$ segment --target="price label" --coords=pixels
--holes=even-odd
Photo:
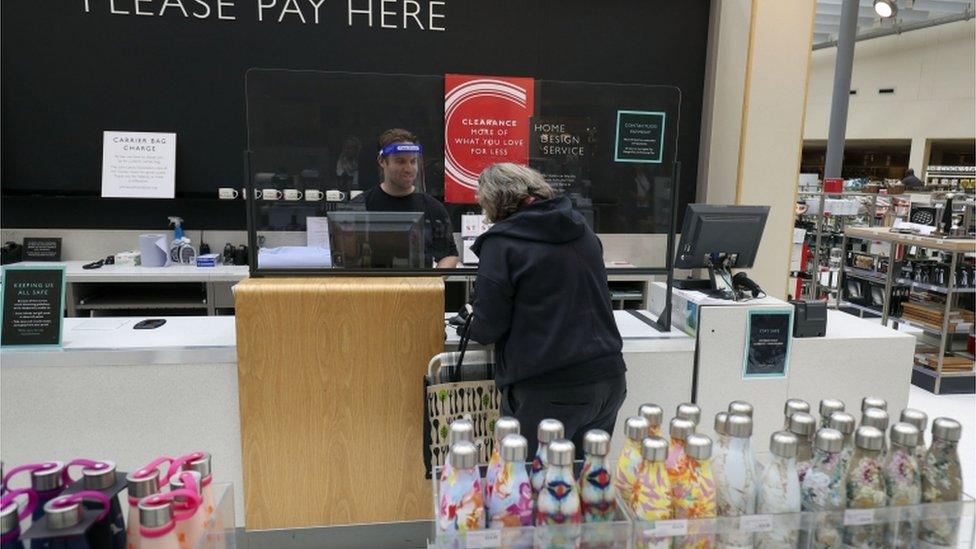
[[[773,519],[772,515],[747,515],[740,518],[739,530],[743,532],[768,532],[773,530]]]
[[[651,524],[650,528],[644,530],[644,534],[648,536],[657,536],[668,537],[686,535],[688,530],[688,524],[687,520],[682,519],[680,520],[665,520],[657,521]]]
[[[500,547],[501,543],[501,530],[477,530],[468,532],[466,536],[466,542],[465,546],[470,549],[479,549]]]
[[[847,509],[844,514],[844,526],[859,526],[873,523],[875,514],[874,509]]]

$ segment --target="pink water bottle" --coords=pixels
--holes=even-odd
[[[142,499],[139,503],[140,542],[133,546],[137,549],[180,549],[183,545],[177,534],[177,526],[180,522],[190,519],[196,512],[201,502],[199,494],[193,491],[185,489],[181,489],[155,495]]]
[[[114,549],[126,549],[127,545],[126,531],[122,509],[117,496],[119,489],[117,490],[118,479],[116,466],[114,462],[83,459],[75,459],[66,464],[62,477],[66,485],[71,485],[76,481],[69,476],[72,467],[82,467],[82,476],[81,481],[85,490],[99,491],[109,498],[109,504],[107,515],[101,520],[92,525],[88,537],[96,546]],[[85,505],[90,508],[90,504]]]
[[[196,493],[200,497],[200,501],[193,509],[193,513],[184,520],[179,521],[176,526],[176,532],[181,549],[191,549],[197,546],[206,529],[207,515],[203,507],[203,497],[201,491],[201,479],[200,474],[194,471],[182,471],[170,478],[169,484],[171,492],[188,491]],[[174,509],[190,511],[191,502],[181,497],[174,500]]]
[[[140,528],[140,512],[138,506],[140,500],[159,493],[161,484],[165,485],[169,477],[168,468],[161,473],[159,467],[173,462],[173,458],[166,456],[162,456],[126,476],[127,481],[128,501],[129,505],[127,519],[127,539],[130,547],[139,547],[141,537]]]
[[[45,504],[44,513],[47,517],[47,526],[51,531],[68,530],[78,525],[85,519],[84,500],[96,501],[102,509],[94,522],[96,523],[105,519],[108,514],[110,505],[109,498],[98,491],[81,491],[70,495],[53,498]],[[69,536],[58,535],[46,538],[31,539],[31,549],[66,548],[101,547],[94,544],[89,536],[90,526],[88,532]]]
[[[201,509],[205,515],[205,519],[209,520],[214,514],[216,506],[212,488],[213,478],[211,465],[212,461],[211,454],[207,452],[199,451],[176,458],[172,463],[167,474],[172,478],[178,471],[192,471],[197,472],[200,476],[200,494],[202,498]]]
[[[3,478],[3,489],[10,491],[10,481],[19,473],[27,471],[30,475],[30,486],[36,493],[38,499],[37,504],[32,514],[32,521],[38,521],[44,514],[44,508],[45,504],[59,495],[66,487],[62,476],[64,469],[64,464],[58,461],[29,464],[16,467],[7,472]]]
[[[31,514],[37,503],[37,495],[33,489],[26,488],[13,490],[4,493],[0,503],[0,549],[23,549],[24,545],[20,540],[20,522]],[[19,509],[15,499],[22,495],[27,496],[28,500],[23,509]]]

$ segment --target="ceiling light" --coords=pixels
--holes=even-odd
[[[897,5],[896,0],[874,0],[874,4],[873,4],[876,14],[882,18],[888,18],[894,16],[897,12]]]

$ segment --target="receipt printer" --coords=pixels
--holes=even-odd
[[[795,300],[790,302],[794,308],[793,337],[797,338],[814,337],[825,337],[827,320],[827,309],[826,302],[817,300]]]

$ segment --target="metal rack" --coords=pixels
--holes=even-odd
[[[917,363],[914,368],[912,382],[937,394],[948,393],[976,393],[976,370],[971,367],[969,372],[944,372],[946,353],[973,361],[973,354],[951,348],[954,336],[968,335],[968,332],[950,332],[950,312],[959,305],[959,295],[976,293],[976,288],[957,286],[956,269],[964,255],[976,253],[976,238],[951,239],[894,233],[884,228],[852,228],[845,229],[841,248],[846,252],[850,239],[877,241],[888,243],[888,268],[886,273],[869,272],[848,267],[845,260],[840,263],[839,289],[844,289],[845,277],[862,278],[884,284],[883,302],[880,310],[844,301],[842,292],[838,294],[838,306],[881,315],[882,325],[888,325],[889,319],[896,330],[900,324],[910,325],[939,340],[937,365],[934,371]],[[941,326],[931,325],[891,314],[892,290],[897,283],[911,288],[946,294]],[[905,246],[938,251],[948,254],[950,258],[947,282],[945,286],[933,284],[919,283],[900,276],[901,265],[899,248]]]

